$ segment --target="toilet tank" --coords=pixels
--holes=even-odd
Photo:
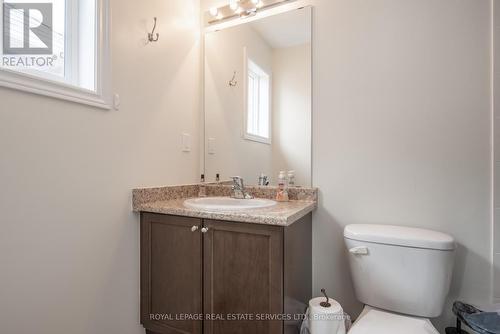
[[[453,267],[455,243],[452,237],[446,234],[434,231],[422,229],[388,225],[357,224],[347,226],[344,230],[344,237],[348,251],[349,261],[356,297],[365,304],[382,309],[410,315],[430,318],[439,316],[442,312],[445,300],[449,290]]]

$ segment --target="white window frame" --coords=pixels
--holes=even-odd
[[[111,77],[110,48],[110,19],[109,0],[96,0],[95,37],[95,76],[95,91],[84,89],[56,80],[52,80],[34,75],[20,72],[0,67],[0,87],[4,87],[12,89],[82,104],[108,110],[112,108]]]
[[[269,135],[268,137],[264,137],[253,134],[248,132],[248,103],[249,99],[248,92],[248,74],[250,70],[250,65],[249,64],[252,60],[248,56],[248,52],[246,46],[243,51],[244,57],[244,113],[243,117],[244,121],[243,128],[243,137],[244,139],[261,143],[271,145],[272,143],[272,73],[266,73],[269,77],[269,95],[268,118],[269,130],[268,128]]]

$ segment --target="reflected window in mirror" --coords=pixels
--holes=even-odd
[[[252,59],[247,58],[247,102],[245,120],[246,118],[246,128],[245,137],[246,139],[269,144],[271,143],[271,138],[270,119],[271,115],[270,106],[270,79],[271,75],[258,66]]]

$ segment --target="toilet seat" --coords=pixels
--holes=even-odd
[[[399,334],[403,333],[408,334],[440,334],[428,319],[415,317],[393,313],[368,306],[365,306],[362,313],[358,318],[349,332],[349,334]]]

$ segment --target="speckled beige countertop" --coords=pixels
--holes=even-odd
[[[291,200],[288,202],[279,202],[274,206],[266,208],[254,209],[250,209],[242,211],[210,211],[188,208],[184,206],[184,201],[189,198],[196,198],[199,190],[199,185],[187,185],[183,186],[178,186],[154,188],[133,189],[133,210],[137,212],[147,212],[191,217],[198,218],[252,223],[284,226],[288,226],[314,210],[317,206],[317,189],[313,188],[291,188],[289,191]],[[247,191],[254,196],[258,198],[273,198],[276,191],[276,187],[247,187]],[[230,186],[224,185],[206,184],[207,196],[228,196],[230,192]]]

